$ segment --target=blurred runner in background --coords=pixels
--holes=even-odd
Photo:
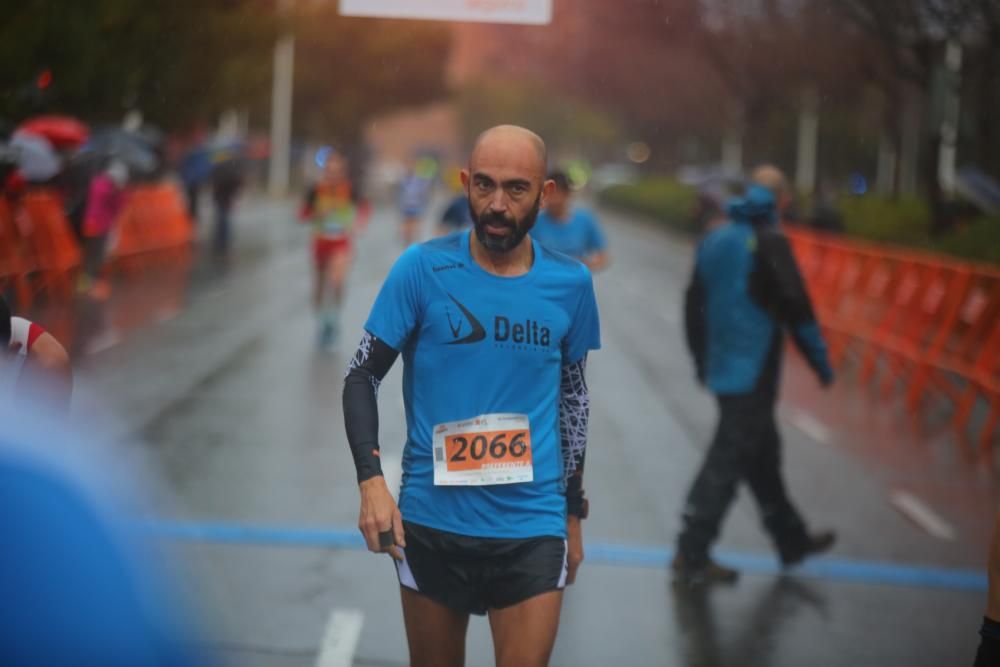
[[[367,205],[355,202],[355,193],[348,175],[348,165],[345,157],[332,151],[326,159],[320,180],[308,190],[299,218],[311,223],[313,228],[314,287],[313,302],[319,325],[318,343],[322,347],[329,347],[336,342],[339,330],[339,313],[353,256],[352,237],[366,222],[369,209]]]
[[[447,170],[444,180],[447,186],[454,195],[443,211],[436,235],[443,236],[472,227],[473,221],[468,198],[465,187],[461,184],[461,167],[452,167]]]
[[[570,181],[566,173],[559,171],[552,171],[548,177],[555,186],[546,206],[539,216],[538,221],[531,233],[534,238],[547,247],[575,258],[587,265],[593,272],[606,268],[609,262],[606,240],[600,225],[595,216],[589,209],[573,205],[573,194]]]
[[[416,160],[408,169],[399,187],[399,206],[402,216],[401,237],[405,248],[420,240],[420,227],[423,217],[430,202],[434,180],[436,173],[436,164],[432,158],[423,157]]]
[[[235,201],[244,183],[243,163],[241,157],[235,154],[229,155],[220,155],[212,168],[211,177],[212,193],[215,206],[216,220],[213,247],[217,254],[224,255],[229,249],[232,232],[232,214]]]
[[[442,236],[468,229],[472,226],[473,221],[467,196],[464,191],[455,196],[449,203],[442,215],[438,230],[438,236]]]
[[[710,231],[698,245],[694,271],[686,294],[685,317],[687,341],[694,358],[698,380],[717,396],[720,416],[716,432],[702,467],[688,494],[682,515],[683,525],[672,567],[677,582],[687,584],[734,581],[739,573],[712,561],[709,552],[740,481],[746,481],[761,511],[763,523],[773,541],[784,566],[794,565],[809,555],[830,549],[836,539],[832,532],[811,534],[789,498],[781,472],[780,438],[774,415],[778,395],[784,329],[788,329],[824,387],[834,381],[824,342],[789,243],[778,227],[775,194],[759,184],[750,184],[744,196],[729,203],[729,222]]]

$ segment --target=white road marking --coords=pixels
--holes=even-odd
[[[798,411],[794,411],[789,414],[788,421],[799,430],[812,439],[822,444],[829,444],[831,441],[829,430],[820,422],[806,413]]]
[[[352,667],[354,655],[363,624],[363,614],[360,610],[334,608],[331,613],[326,626],[316,665],[318,667]]]
[[[385,453],[384,450],[380,450],[381,465],[384,478],[389,490],[398,496],[399,487],[401,479],[401,456],[397,454],[393,454]]]
[[[920,528],[933,537],[947,541],[955,541],[956,537],[955,529],[915,495],[901,490],[896,490],[890,493],[890,502],[892,506]]]

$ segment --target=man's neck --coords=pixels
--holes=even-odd
[[[533,263],[533,248],[530,236],[526,235],[516,247],[506,252],[498,252],[490,251],[482,245],[476,235],[475,230],[470,230],[470,252],[474,261],[484,270],[497,276],[510,277],[515,277],[529,273]]]

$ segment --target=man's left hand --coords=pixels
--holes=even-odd
[[[576,576],[577,570],[584,559],[584,553],[582,535],[582,523],[580,518],[572,515],[567,517],[567,543],[568,547],[567,558],[568,571],[566,581],[567,586],[574,583]]]

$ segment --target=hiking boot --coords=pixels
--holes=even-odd
[[[836,534],[832,531],[823,531],[806,536],[804,540],[793,547],[779,550],[782,566],[786,568],[799,564],[807,557],[827,551],[833,546],[836,540]]]
[[[670,566],[673,576],[674,584],[692,586],[711,585],[717,583],[728,584],[734,583],[740,578],[737,570],[720,565],[709,558],[703,563],[696,567],[692,567],[686,564],[683,556],[679,554],[674,557]]]

